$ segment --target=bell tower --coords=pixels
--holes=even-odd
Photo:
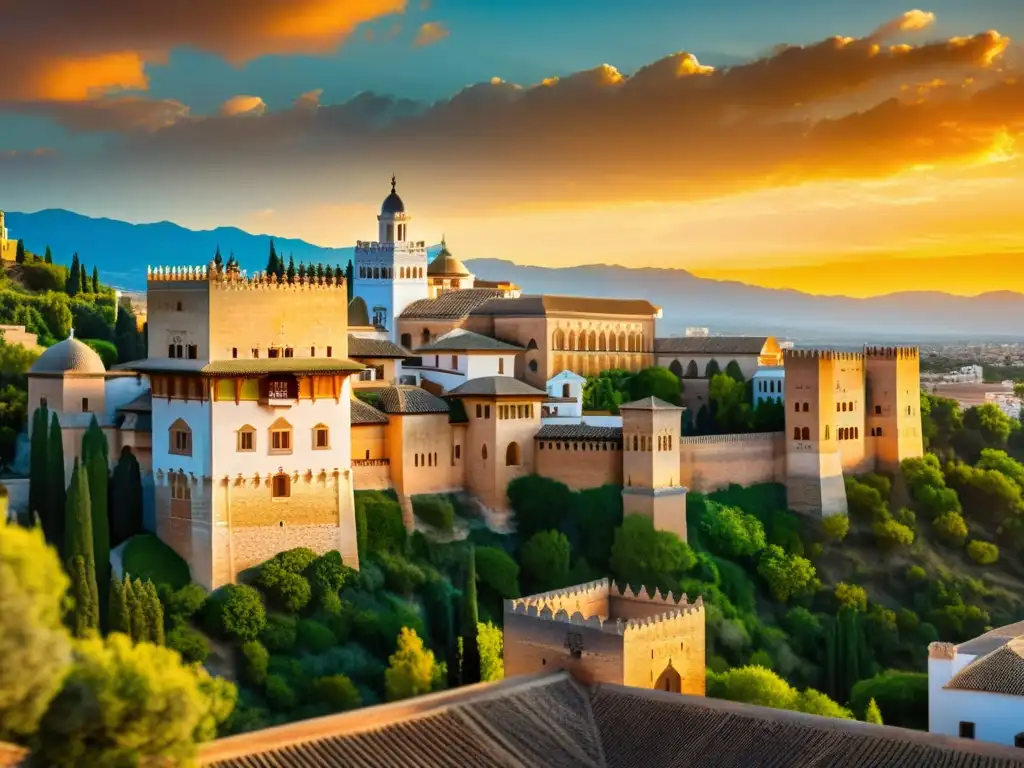
[[[370,321],[380,330],[386,331],[391,340],[396,340],[396,318],[412,302],[428,297],[426,245],[424,241],[413,241],[409,239],[408,227],[411,217],[406,211],[404,202],[397,192],[397,179],[392,175],[390,192],[383,202],[378,217],[378,239],[374,241],[360,241],[356,243],[354,266],[354,294],[365,301]]]
[[[676,533],[683,541],[687,541],[686,514],[686,496],[688,489],[680,484],[681,475],[679,442],[683,409],[654,397],[621,405],[623,444],[623,515],[640,514],[652,519],[655,529]]]

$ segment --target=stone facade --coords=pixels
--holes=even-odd
[[[652,596],[643,588],[636,594],[627,586],[623,589],[605,579],[594,582],[504,602],[504,656],[506,677],[566,668],[582,680],[700,695],[705,694],[705,615],[701,597],[691,604],[684,595],[677,599],[670,593],[663,596],[656,589]]]

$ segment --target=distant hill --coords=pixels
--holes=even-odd
[[[620,266],[598,265],[563,268],[524,266],[498,259],[470,259],[465,264],[481,279],[508,279],[520,284],[525,292],[647,299],[664,308],[664,319],[658,328],[662,334],[682,333],[687,326],[707,326],[715,333],[770,333],[807,343],[918,342],[959,339],[1021,340],[1024,323],[1024,294],[1006,291],[967,298],[936,292],[907,292],[866,299],[817,296],[790,290],[767,289],[736,282],[699,278],[682,269],[632,269]],[[232,251],[246,270],[259,270],[265,267],[271,235],[254,235],[232,227],[196,232],[168,222],[135,225],[111,219],[95,219],[59,209],[29,214],[7,213],[11,235],[23,238],[29,251],[41,253],[49,243],[57,261],[67,263],[76,250],[87,265],[98,264],[104,281],[128,290],[144,290],[146,265],[196,265],[210,260],[219,244],[225,259]],[[324,248],[296,239],[273,237],[278,252],[299,261],[345,265],[352,258],[353,248]]]

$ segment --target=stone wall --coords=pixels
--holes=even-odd
[[[341,529],[337,526],[328,524],[314,525],[287,525],[275,529],[261,528],[236,528],[231,531],[231,550],[234,569],[239,572],[262,563],[280,552],[299,547],[308,547],[318,554],[334,550],[345,552]]]
[[[289,497],[272,499],[270,490],[271,476],[261,477],[258,484],[251,479],[237,480],[230,485],[230,524],[233,529],[262,526],[282,527],[338,524],[338,490],[334,481],[325,474],[315,478],[311,473],[303,476],[293,476]]]
[[[613,442],[571,441],[537,441],[535,454],[536,474],[562,482],[574,490],[582,490],[608,484],[622,485],[622,452],[620,447]]]
[[[353,460],[354,490],[385,490],[393,487],[391,476],[390,462],[386,459],[378,459],[374,460]]]
[[[680,439],[681,483],[691,491],[710,492],[735,484],[746,486],[760,483],[785,482],[786,476],[785,433],[755,433],[749,434],[684,437]]]

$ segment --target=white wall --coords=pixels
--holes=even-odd
[[[126,376],[107,379],[105,383],[105,417],[108,423],[112,423],[117,409],[129,403],[150,390],[150,383],[146,377]]]
[[[753,402],[755,406],[763,400],[774,399],[785,401],[785,374],[784,369],[761,369],[752,377],[753,395]],[[775,391],[771,391],[773,387]]]
[[[973,722],[975,726],[975,739],[1013,746],[1015,736],[1024,730],[1024,697],[984,692],[943,688],[962,669],[978,657],[957,653],[953,659],[928,658],[929,693],[929,732],[956,737],[960,736],[960,722]]]
[[[155,398],[152,405],[152,464],[154,472],[161,469],[165,472],[181,470],[187,474],[191,472],[198,478],[210,476],[211,458],[210,417],[210,402],[170,400]],[[170,453],[170,426],[178,418],[183,419],[192,430],[192,456],[183,456]]]
[[[436,384],[442,387],[446,392],[466,382],[467,378],[464,374],[456,373],[430,368],[418,369],[422,379]]]
[[[515,354],[478,354],[464,356],[467,360],[467,379],[472,379],[495,375],[514,376]],[[499,360],[503,361],[502,370],[499,374]]]
[[[302,400],[288,407],[273,407],[250,401],[236,404],[232,401],[218,401],[213,404],[213,477],[276,473],[280,467],[289,472],[324,469],[329,472],[335,468],[343,470],[351,467],[351,381],[346,377],[339,403],[332,398],[321,398],[315,401]],[[292,426],[292,452],[288,454],[271,454],[269,428],[280,417]],[[237,451],[237,431],[247,424],[256,430],[254,452]],[[313,449],[313,428],[320,423],[328,425],[330,447],[326,449]]]

